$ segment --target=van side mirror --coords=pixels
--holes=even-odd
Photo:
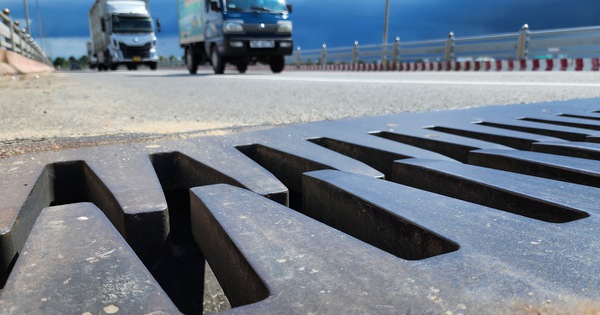
[[[156,18],[156,29],[159,34],[161,31],[162,30],[161,25],[160,19]]]
[[[101,26],[101,30],[102,32],[106,32],[106,20],[103,18],[102,17],[100,22]]]
[[[288,4],[286,5],[288,13],[292,13],[292,5],[290,4]]]
[[[220,11],[220,9],[219,2],[215,0],[212,0],[210,6],[211,11]]]

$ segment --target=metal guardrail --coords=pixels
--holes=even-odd
[[[19,54],[36,61],[51,65],[52,64],[49,58],[46,54],[25,29],[20,29],[19,21],[13,20],[10,16],[10,10],[6,9],[0,12],[0,19],[2,23],[0,23],[0,48],[2,48]]]
[[[158,63],[158,67],[161,68],[181,68],[185,67],[185,61],[180,59],[181,60],[161,60],[159,59]]]
[[[360,45],[357,40],[353,46],[330,48],[325,44],[319,49],[303,50],[299,46],[295,55],[287,58],[287,64],[306,65],[345,64],[393,62],[438,61],[466,61],[547,59],[564,58],[587,58],[600,56],[600,26],[532,31],[526,23],[519,32],[471,37],[457,38],[452,31],[446,39],[423,41],[412,41],[402,42],[398,36],[394,42],[383,45]]]

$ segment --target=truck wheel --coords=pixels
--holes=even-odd
[[[186,66],[190,74],[196,74],[197,72],[198,64],[198,60],[197,56],[193,53],[193,51],[192,47],[187,46],[185,52],[185,60]]]
[[[275,56],[271,57],[269,62],[270,68],[273,73],[278,73],[282,72],[285,66],[285,61],[284,56]]]
[[[246,73],[246,72],[248,68],[248,63],[246,62],[242,62],[244,63],[238,63],[236,66],[239,73]]]
[[[157,69],[157,64],[156,62],[152,62],[149,64],[149,68],[153,71]]]
[[[223,74],[224,72],[225,67],[225,63],[223,58],[219,53],[216,47],[217,46],[213,46],[211,50],[211,61],[213,69],[216,75],[217,74]]]

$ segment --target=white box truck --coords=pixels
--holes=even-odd
[[[146,65],[153,70],[157,69],[158,56],[156,50],[156,38],[153,21],[149,9],[149,0],[96,0],[89,13],[89,21],[91,37],[91,55],[99,71],[111,69],[115,70],[121,65],[125,65],[130,70],[136,70],[139,65]]]
[[[240,73],[244,73],[247,69],[249,64],[263,63],[268,64],[274,73],[280,73],[285,67],[285,56],[292,54],[293,49],[291,12],[293,6],[286,4],[286,0],[178,0],[180,46],[185,49],[185,59],[187,67],[190,73],[196,73],[199,64],[210,63],[216,74],[223,74],[226,63],[234,64]]]

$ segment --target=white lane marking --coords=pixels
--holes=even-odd
[[[359,83],[382,84],[401,84],[424,85],[459,85],[482,86],[528,86],[551,87],[600,87],[600,83],[584,83],[562,82],[530,82],[508,81],[468,81],[446,80],[420,80],[398,79],[370,79],[366,78],[362,79],[356,78],[323,78],[301,77],[282,76],[272,75],[222,75],[213,77],[223,79],[256,80],[277,81],[313,82],[320,83]]]

